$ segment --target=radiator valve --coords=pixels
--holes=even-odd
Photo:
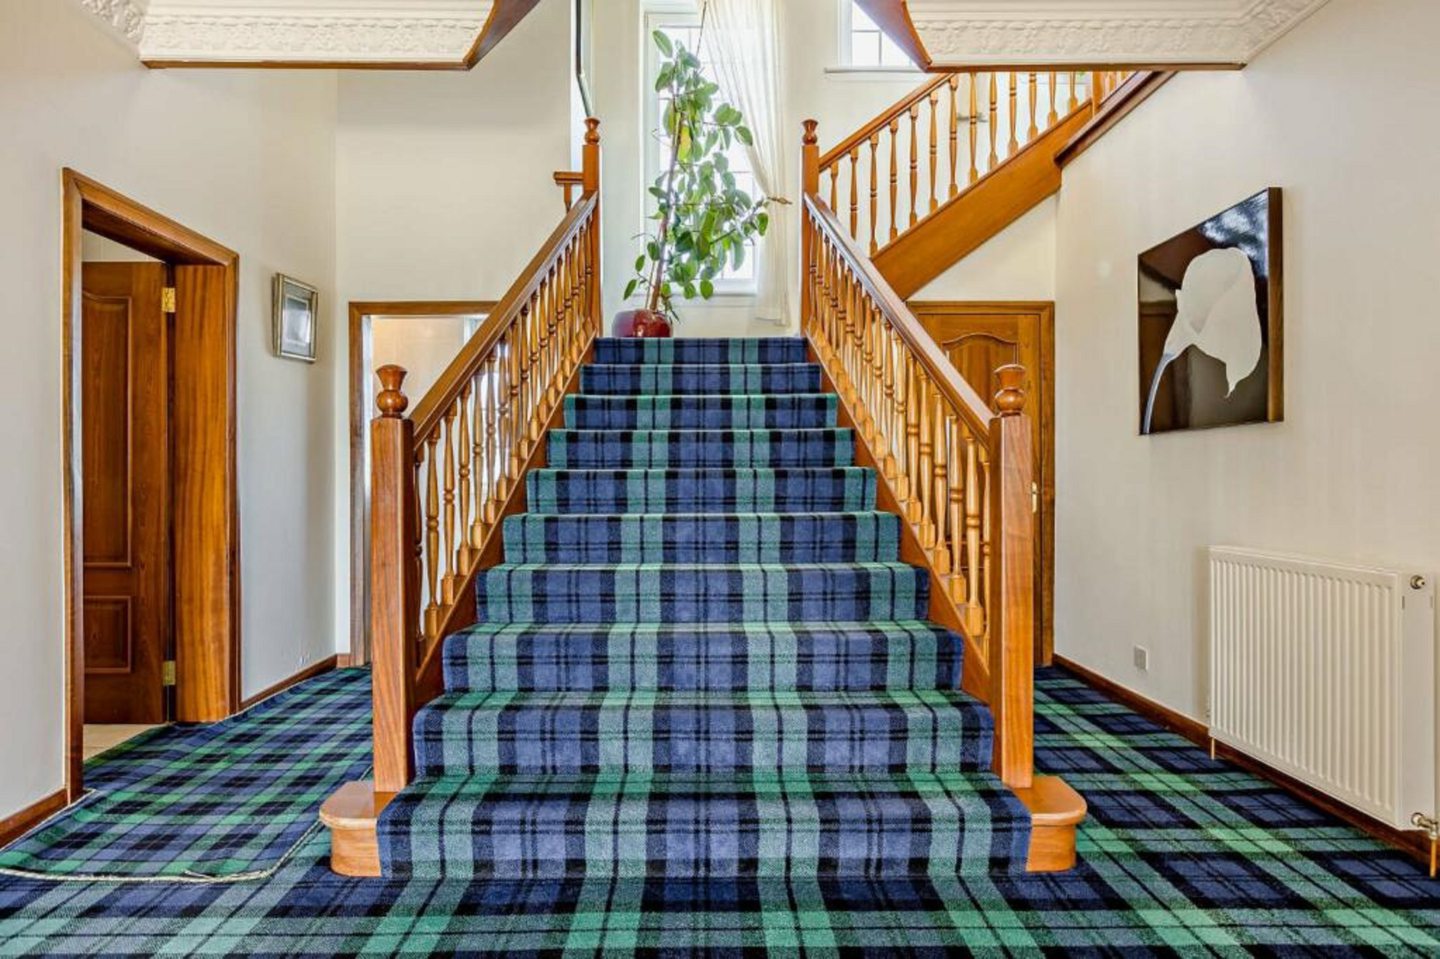
[[[1431,845],[1430,864],[1430,877],[1435,879],[1437,872],[1437,851],[1440,851],[1440,819],[1428,816],[1417,811],[1412,817],[1412,825],[1426,833]]]

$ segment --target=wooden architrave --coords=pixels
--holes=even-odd
[[[237,711],[241,702],[240,671],[241,644],[238,492],[236,438],[236,340],[239,257],[234,251],[68,168],[62,171],[62,256],[64,648],[66,657],[65,790],[68,801],[77,801],[83,789],[84,655],[81,365],[83,232],[92,232],[175,266],[178,309],[173,342],[177,375],[172,396],[172,487],[174,632],[177,669],[176,720],[192,722],[215,722]]]
[[[411,61],[371,62],[244,59],[216,61],[177,59],[141,59],[145,66],[154,69],[189,68],[194,69],[304,69],[442,71],[470,71],[539,4],[539,0],[496,0],[486,21],[463,57],[455,61]]]
[[[351,664],[358,666],[368,662],[369,576],[359,574],[368,568],[368,506],[363,455],[365,437],[375,407],[368,389],[370,372],[366,362],[366,347],[370,332],[370,319],[375,316],[412,317],[488,314],[497,304],[492,301],[352,301],[349,305],[348,341],[350,507],[351,605]]]

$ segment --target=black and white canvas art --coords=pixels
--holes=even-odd
[[[1139,256],[1139,322],[1140,426],[1142,434],[1278,421],[1283,418],[1281,218],[1281,190],[1273,187],[1247,199]]]

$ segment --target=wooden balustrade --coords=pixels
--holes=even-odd
[[[821,183],[830,207],[848,227],[848,236],[861,244],[873,258],[901,235],[938,212],[947,203],[1083,108],[1095,107],[1117,90],[1130,74],[1118,72],[1085,73],[1053,71],[968,72],[940,73],[824,154],[819,161]],[[888,192],[878,189],[888,182]]]
[[[564,207],[567,212],[571,209],[578,193],[584,194],[584,171],[556,171],[553,175],[555,184],[563,190]]]
[[[474,618],[473,580],[476,572],[498,560],[500,521],[523,505],[523,474],[543,453],[542,440],[600,329],[599,121],[588,120],[580,185],[583,193],[507,293],[408,417],[403,369],[390,365],[377,371],[382,387],[372,428],[372,629],[376,792],[396,792],[412,778],[410,723],[417,708],[438,693],[440,640]]]
[[[956,627],[967,637],[966,672],[996,717],[996,770],[1012,788],[1029,788],[1032,774],[1034,462],[1024,410],[1023,367],[1002,367],[994,410],[965,382],[821,196],[820,164],[813,120],[806,125],[802,238],[804,331],[899,512],[906,521],[918,554],[933,574],[931,616]]]

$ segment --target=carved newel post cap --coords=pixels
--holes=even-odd
[[[819,122],[813,119],[808,119],[803,122],[804,131],[803,144],[807,146],[811,146],[818,145],[818,137],[817,132]]]
[[[409,406],[409,400],[401,389],[408,372],[398,365],[384,365],[375,372],[383,387],[376,400],[381,416],[389,418],[399,418]]]
[[[601,140],[598,132],[601,121],[593,116],[585,119],[586,132],[584,138],[584,142],[588,144],[598,144]]]
[[[1015,364],[999,367],[995,372],[1000,385],[994,398],[996,410],[1000,416],[1018,416],[1024,411],[1026,396],[1023,386],[1026,378],[1025,366]]]

